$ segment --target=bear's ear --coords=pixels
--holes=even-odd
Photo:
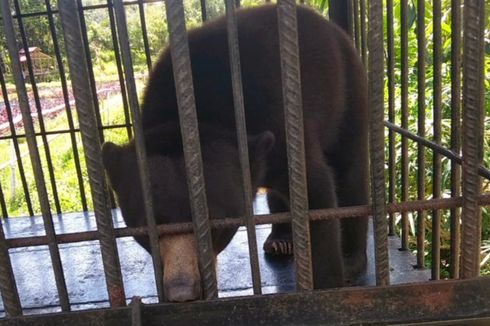
[[[249,146],[249,150],[251,157],[251,159],[255,161],[264,159],[272,148],[275,142],[275,138],[272,132],[266,131],[254,136],[249,136],[248,139]]]
[[[103,164],[106,171],[109,177],[111,183],[114,187],[114,181],[117,180],[119,173],[119,169],[121,162],[122,150],[121,146],[119,146],[111,142],[105,142],[102,146],[102,154]]]

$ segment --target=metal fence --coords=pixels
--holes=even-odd
[[[139,9],[147,66],[152,65],[149,43],[146,36],[145,5],[159,1],[136,1],[108,0],[104,3],[87,6],[80,0],[58,0],[56,8],[49,0],[45,0],[46,11],[23,13],[19,0],[3,0],[1,4],[2,21],[24,133],[18,133],[8,100],[15,95],[8,87],[4,73],[0,71],[4,108],[8,114],[9,133],[0,137],[0,141],[12,141],[28,213],[34,215],[33,197],[37,196],[46,232],[46,236],[6,239],[0,227],[0,288],[7,315],[2,324],[56,324],[73,323],[117,324],[198,323],[315,323],[328,321],[334,323],[384,323],[480,317],[482,323],[490,317],[490,279],[479,276],[482,215],[481,206],[490,204],[490,195],[482,193],[481,176],[490,179],[490,171],[482,164],[484,128],[484,1],[451,1],[451,64],[450,147],[444,146],[441,138],[442,102],[441,1],[432,1],[433,35],[425,34],[426,2],[418,0],[416,11],[418,120],[409,122],[409,13],[408,1],[400,0],[400,17],[394,17],[393,0],[381,1],[330,1],[330,17],[351,34],[369,72],[370,126],[371,205],[311,211],[305,209],[304,197],[292,198],[292,212],[253,217],[251,197],[246,196],[246,213],[244,217],[232,217],[222,220],[209,220],[204,186],[192,189],[191,200],[193,223],[156,226],[150,194],[137,91],[124,9],[133,6]],[[212,228],[242,225],[247,226],[254,294],[261,295],[261,284],[254,224],[295,221],[294,225],[307,226],[309,221],[373,215],[374,227],[377,287],[312,292],[209,301],[178,305],[142,305],[137,299],[127,308],[116,243],[116,237],[149,234],[159,301],[163,302],[162,268],[158,248],[158,235],[193,230],[198,240],[205,299],[217,298],[216,274],[210,253]],[[115,203],[107,189],[101,157],[101,144],[104,140],[104,129],[123,128],[129,137],[135,136],[139,170],[142,177],[148,227],[113,229],[110,209]],[[42,17],[48,21],[58,68],[69,130],[46,131],[37,81],[33,72],[29,72],[30,91],[28,93],[17,53],[19,46],[25,49],[29,47],[23,21],[33,17]],[[178,0],[166,0],[165,6],[173,64],[180,72],[175,78],[183,138],[187,175],[204,184],[188,46],[183,3]],[[59,252],[58,244],[99,239],[111,309],[70,313],[70,302]],[[401,214],[401,250],[409,249],[410,216],[416,216],[417,267],[423,268],[428,212],[432,223],[431,232],[432,280],[439,280],[441,273],[441,213],[450,209],[451,278],[464,280],[432,282],[414,285],[390,286],[387,235],[394,234],[396,217]],[[62,313],[42,316],[23,316],[8,249],[48,244],[51,257]],[[85,18],[89,10],[108,10],[125,120],[125,124],[103,125]],[[62,213],[48,137],[55,134],[68,134],[72,146],[82,211],[94,208],[98,231],[56,235],[53,225],[53,215]],[[251,193],[236,22],[234,11],[239,2],[226,0],[227,25],[240,157],[246,194]],[[296,94],[291,98],[301,98],[298,61],[292,60],[285,53],[298,53],[296,19],[296,8],[292,0],[280,0],[278,4],[281,62],[284,94]],[[295,113],[302,110],[301,103],[285,101],[286,124],[295,128],[288,128],[288,151],[299,162],[289,175],[296,189],[306,189],[302,133],[296,133],[302,122]],[[310,254],[297,241],[308,243],[308,227],[294,227],[297,289],[312,290]],[[429,35],[432,39],[432,138],[426,136],[426,70],[428,66],[426,43]],[[409,147],[413,142],[417,149],[417,199],[409,198]],[[24,160],[19,143],[25,138],[38,194],[33,194],[27,183]],[[443,158],[450,160],[450,198],[445,198],[442,184]],[[427,151],[432,154],[432,191],[426,189]],[[395,57],[394,20],[400,21],[400,58]],[[83,181],[84,170],[79,158],[80,136],[90,187],[90,196]],[[9,216],[6,200],[0,183],[0,202],[4,219]],[[31,105],[37,110],[37,128],[32,121]],[[202,18],[207,19],[206,1],[202,0]],[[33,70],[29,51],[25,51],[28,65]],[[70,102],[69,83],[72,87],[75,103]],[[61,35],[54,22],[60,19]],[[234,310],[226,321],[221,316]],[[402,158],[397,164],[398,144]],[[382,17],[386,17],[387,26],[384,32]],[[76,107],[78,120],[73,116],[72,107]],[[304,311],[316,312],[305,316]]]

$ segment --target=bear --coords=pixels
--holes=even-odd
[[[303,113],[307,187],[309,210],[368,204],[368,131],[367,76],[349,35],[314,11],[303,6],[297,6],[297,16]],[[252,184],[253,189],[266,188],[270,213],[289,211],[289,183],[276,4],[257,7],[237,10],[238,35]],[[212,219],[243,216],[245,210],[241,171],[238,150],[225,17],[220,17],[188,32],[188,38],[209,214]],[[156,220],[157,224],[191,222],[191,216],[175,87],[170,52],[167,47],[161,54],[150,75],[142,101],[142,120]],[[367,216],[310,222],[311,245],[314,289],[321,289],[345,286],[348,280],[365,271],[367,260],[366,254]],[[196,244],[192,233],[159,237],[160,253],[164,267],[163,278],[166,300],[174,302],[190,301],[202,298],[202,292]],[[116,195],[124,219],[129,228],[147,225],[133,140],[123,146],[107,142],[102,147],[103,162],[110,184]],[[289,256],[293,250],[290,224],[275,224],[262,249],[269,255]],[[238,228],[212,230],[214,255],[218,255],[231,240]],[[148,237],[139,236],[134,238],[151,253]]]

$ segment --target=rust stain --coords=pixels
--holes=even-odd
[[[427,289],[414,289],[412,297],[413,301],[410,303],[414,306],[421,306],[422,309],[428,310],[432,313],[440,313],[446,311],[450,309],[454,306],[455,295],[453,287],[448,287],[432,292],[427,292]]]
[[[356,292],[352,292],[348,293],[347,297],[341,301],[341,305],[348,305],[357,307],[366,306],[373,306],[373,298],[366,293],[359,291],[354,291]]]
[[[115,285],[113,285],[109,287],[109,293],[110,301],[113,307],[124,307],[126,306],[125,299],[125,295],[123,287]]]

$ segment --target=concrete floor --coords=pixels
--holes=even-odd
[[[60,252],[71,304],[74,310],[108,306],[108,297],[105,285],[100,249],[97,241],[84,242],[60,245]],[[34,313],[59,311],[55,282],[47,246],[10,249],[10,254],[22,305],[26,313]],[[244,228],[240,228],[232,242],[218,257],[218,285],[220,297],[249,295],[253,294],[246,232]],[[145,303],[156,302],[156,291],[151,258],[132,238],[121,238],[117,240],[126,295],[128,299],[136,295],[142,297]],[[294,271],[292,259],[267,259],[261,250],[263,242],[270,232],[270,225],[256,226],[263,293],[294,292]],[[391,283],[395,284],[425,281],[429,280],[431,273],[427,270],[421,271],[412,269],[416,259],[408,252],[399,252],[399,238],[393,237],[389,239],[390,271]],[[3,227],[7,238],[45,235],[41,217],[11,218],[3,223]],[[97,229],[93,214],[73,213],[54,218],[56,234],[77,232]],[[358,285],[375,285],[373,239],[370,235],[368,254],[369,259],[367,273],[357,281]],[[259,196],[255,204],[256,215],[268,213],[265,197]],[[114,227],[126,226],[119,213],[114,213]],[[0,316],[4,316],[3,304],[0,300]]]

